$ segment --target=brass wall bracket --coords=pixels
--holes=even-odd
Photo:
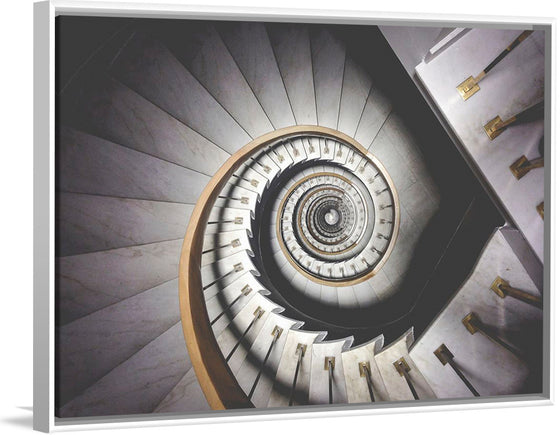
[[[245,285],[241,290],[241,293],[245,296],[246,296],[251,293],[252,289],[249,285]]]
[[[456,88],[463,99],[465,101],[473,95],[480,90],[480,88],[477,82],[474,77],[470,76],[459,85]]]
[[[259,306],[253,313],[256,319],[260,319],[264,313],[265,311]]]
[[[360,362],[358,363],[359,369],[360,377],[366,377],[371,373],[370,362],[368,361],[363,361],[365,362]]]
[[[275,339],[279,338],[281,335],[283,331],[283,328],[279,327],[280,326],[275,326],[271,334]]]
[[[231,242],[231,246],[234,248],[238,248],[237,247],[241,246],[241,243],[239,239],[235,239]]]
[[[404,357],[401,357],[401,358],[394,362],[393,364],[398,373],[402,376],[406,373],[410,372],[410,367]]]
[[[462,319],[462,323],[471,334],[474,334],[479,331],[480,320],[476,314],[472,312],[466,316]]]
[[[307,347],[307,345],[305,344],[298,343],[296,349],[296,354],[301,351],[301,356],[303,357],[305,354]]]
[[[454,356],[445,344],[441,344],[434,352],[434,354],[442,364],[443,365],[445,366],[450,360],[454,358]]]
[[[501,298],[505,298],[506,294],[502,289],[501,286],[509,286],[509,283],[500,277],[498,276],[493,282],[491,286],[491,290],[492,290]]]
[[[234,273],[235,272],[239,272],[244,270],[243,264],[242,263],[238,263],[233,266]]]
[[[540,204],[536,206],[536,209],[539,214],[544,221],[544,202],[541,202]]]
[[[331,357],[325,357],[324,366],[324,370],[329,370],[329,364],[331,365],[334,370],[335,364],[335,357],[333,356],[329,356]]]
[[[500,116],[497,116],[491,120],[486,124],[484,125],[484,129],[490,140],[492,140],[501,134],[505,129],[503,126],[503,122]]]
[[[511,172],[512,172],[516,179],[520,179],[533,169],[544,167],[544,158],[538,158],[530,161],[523,155],[513,163],[510,167]]]

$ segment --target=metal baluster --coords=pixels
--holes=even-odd
[[[254,313],[254,317],[241,336],[233,348],[227,356],[225,361],[228,361],[235,352],[239,346],[241,342],[246,335],[259,318],[264,314],[264,310],[259,306],[255,311]]]
[[[457,87],[457,89],[463,100],[466,100],[476,93],[480,88],[478,84],[500,61],[532,33],[534,31],[530,30],[522,32],[505,50],[504,50],[479,74],[475,77],[470,76]]]
[[[239,239],[235,239],[230,242],[220,246],[209,249],[202,251],[202,254],[204,254],[215,251],[219,249],[225,248],[229,246],[230,246],[234,248],[241,246],[241,243]]]
[[[542,309],[542,299],[538,296],[533,295],[519,289],[511,287],[507,281],[498,276],[491,285],[491,289],[499,296],[503,298],[510,296],[521,301]]]
[[[271,334],[273,338],[265,357],[261,364],[259,371],[255,380],[248,396],[250,400],[257,386],[259,379],[275,344],[281,335],[283,331],[283,329],[277,326],[275,326]]]
[[[335,357],[325,357],[325,362],[324,369],[328,371],[329,377],[329,404],[333,404],[333,394],[332,387],[334,375]]]
[[[370,362],[368,361],[366,362],[362,362],[358,363],[360,375],[361,377],[365,377],[371,401],[375,403],[374,391],[373,386],[373,382],[371,378]]]
[[[524,360],[523,355],[516,349],[511,346],[505,342],[500,338],[487,330],[485,325],[483,324],[475,313],[472,312],[463,318],[462,322],[468,331],[473,335],[477,332],[479,332],[490,340],[507,350],[519,359]]]
[[[204,286],[203,285],[203,290],[205,290],[210,287],[217,282],[221,280],[234,273],[240,272],[240,271],[244,270],[243,264],[242,263],[238,263],[233,266],[232,270],[227,273],[224,275],[216,279],[210,283]]]
[[[288,406],[293,406],[293,398],[298,377],[299,372],[307,346],[298,342],[296,349],[296,355],[298,355],[298,358],[291,389],[289,401]]]
[[[234,305],[242,296],[246,296],[251,293],[252,289],[249,285],[245,285],[241,290],[241,294],[236,297],[214,320],[212,320],[210,324],[212,325],[216,322]]]
[[[457,365],[454,360],[454,356],[444,343],[433,352],[439,360],[444,366],[449,363],[449,364],[458,376],[471,392],[474,396],[479,397],[480,395],[474,387],[468,380],[464,375]]]
[[[419,400],[419,396],[418,396],[411,379],[409,374],[410,368],[404,357],[403,357],[393,363],[397,371],[400,375],[404,377],[413,396],[415,400]]]

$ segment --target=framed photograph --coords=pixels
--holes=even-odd
[[[36,116],[35,243],[35,428],[44,431],[98,425],[115,428],[132,422],[197,421],[321,412],[384,412],[398,408],[549,402],[550,396],[550,188],[552,20],[429,19],[331,13],[217,10],[180,6],[59,3],[55,1],[35,4]]]

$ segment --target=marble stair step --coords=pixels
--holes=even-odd
[[[205,234],[203,244],[201,268],[202,267],[209,265],[219,260],[219,259],[227,257],[240,251],[251,251],[251,246],[248,233],[246,230],[236,230],[234,231],[230,231],[212,234]]]
[[[258,292],[265,297],[270,294],[255,278],[251,273],[246,273],[217,293],[205,299],[206,303],[206,307],[214,334],[217,337],[229,326],[231,322],[247,304]]]
[[[65,257],[56,258],[56,272],[58,284],[58,302],[57,325],[63,325],[80,318],[146,290],[176,278],[178,274],[178,264],[183,238],[175,240],[168,241]]]
[[[381,335],[361,345],[352,348],[342,353],[342,359],[348,399],[348,403],[367,403],[372,401],[366,377],[369,374],[371,380],[372,392],[375,402],[385,401],[390,400],[387,391],[374,357],[382,349],[385,338]],[[366,371],[360,369],[360,363],[365,363],[367,368]]]
[[[180,318],[177,296],[178,279],[174,279],[95,312],[61,327],[57,331],[59,350],[57,355],[59,371],[58,384],[59,404],[64,405],[95,383],[178,322]]]
[[[175,55],[208,91],[253,139],[272,130],[272,125],[259,102],[214,25],[203,21],[193,21],[186,31],[181,27],[184,36],[180,41],[173,37],[166,41]]]
[[[309,404],[331,404],[329,394],[329,372],[326,368],[326,358],[334,358],[334,366],[332,380],[332,403],[347,403],[347,399],[346,386],[344,374],[344,366],[341,355],[342,352],[350,347],[353,341],[353,337],[349,337],[344,339],[331,341],[325,341],[313,344],[311,349],[312,355],[310,372],[309,397]]]
[[[412,359],[409,354],[409,350],[414,340],[413,333],[413,329],[411,328],[399,338],[387,346],[374,356],[390,400],[414,400],[414,397],[406,381],[405,377],[401,376],[394,366],[394,362],[403,358],[410,368],[409,376],[418,396],[420,400],[425,399],[432,399],[436,397],[432,389]]]
[[[80,97],[79,113],[72,114],[72,120],[78,127],[107,140],[205,174],[211,177],[231,155],[180,121],[113,77],[103,76],[96,82],[88,82]]]
[[[258,275],[258,272],[253,262],[249,251],[239,251],[229,256],[222,258],[211,264],[201,267],[200,273],[203,290],[206,291],[216,285],[222,288],[234,281],[241,275],[248,272]]]
[[[217,342],[233,373],[237,372],[243,363],[251,346],[254,343],[262,328],[266,323],[267,319],[272,312],[278,313],[284,310],[258,291],[239,312],[217,338]],[[260,316],[256,315],[257,312],[261,312]]]
[[[244,76],[269,118],[275,129],[291,126],[295,124],[295,120],[273,50],[264,24],[255,22],[243,22],[241,23],[218,23],[217,27],[224,41]]]
[[[265,407],[268,402],[273,385],[275,376],[289,329],[298,329],[303,326],[303,322],[288,318],[273,312],[268,317],[266,322],[249,350],[245,360],[239,369],[235,374],[237,381],[256,407]],[[274,337],[273,333],[280,334],[273,343]]]
[[[230,179],[220,192],[214,204],[214,208],[229,208],[234,209],[249,210],[251,216],[254,216],[259,200],[259,194],[256,192],[238,184],[236,179]]]
[[[252,139],[235,120],[189,71],[185,67],[162,43],[143,33],[136,33],[112,65],[111,74],[141,95],[178,119],[192,129],[227,152],[232,154]]]
[[[314,343],[321,342],[326,336],[327,332],[316,332],[300,330],[289,330],[286,339],[276,374],[274,384],[267,407],[284,407],[289,405],[298,359],[298,345],[302,345],[306,347],[298,371],[295,387],[293,394],[293,406],[308,404],[309,389],[312,361],[312,347]]]
[[[83,254],[91,252],[134,246],[162,241],[179,239],[184,236],[186,226],[194,206],[189,204],[119,198],[83,194],[63,193],[58,194],[57,203],[58,209],[57,222],[59,233],[58,255],[62,256]]]
[[[340,106],[340,111],[337,129],[351,137],[355,136],[360,120],[363,116],[364,108],[372,87],[372,81],[368,73],[355,61],[349,57],[346,60],[344,68],[344,76]]]
[[[191,368],[180,380],[156,407],[153,412],[156,413],[178,413],[182,415],[189,413],[206,412],[211,410],[198,381],[194,368]]]
[[[245,230],[251,232],[251,220],[252,214],[250,210],[218,207],[214,207],[210,213],[205,231],[205,234],[214,234],[224,232],[240,230],[244,229]]]
[[[317,125],[317,118],[313,77],[313,70],[308,27],[297,24],[290,25],[291,24],[268,24],[267,29],[279,68],[297,124],[304,125]]]
[[[57,181],[57,190],[76,193],[85,193],[126,198],[173,202],[191,204],[196,202],[210,178],[205,175],[97,137],[68,127],[61,127],[58,161],[60,176]]]
[[[107,416],[151,413],[190,369],[192,365],[187,353],[181,323],[178,322],[108,373],[77,397],[63,406],[59,413],[60,417],[77,417],[107,415]]]
[[[310,28],[310,33],[316,103],[317,107],[318,125],[325,126],[333,129],[337,129],[344,72],[344,67],[346,55],[346,50],[344,44],[337,39],[333,37],[332,33],[323,26]]]

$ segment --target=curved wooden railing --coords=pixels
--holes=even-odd
[[[219,194],[235,171],[252,155],[261,148],[280,140],[295,135],[318,134],[335,139],[340,139],[353,146],[365,155],[370,154],[364,147],[352,138],[338,131],[325,127],[304,125],[284,128],[268,133],[253,140],[230,157],[211,179],[202,193],[191,215],[182,249],[179,267],[179,293],[181,316],[184,334],[190,358],[203,392],[210,406],[215,410],[253,407],[252,403],[237,382],[226,361],[218,345],[211,326],[205,304],[201,274],[201,261],[205,229],[210,213]]]

